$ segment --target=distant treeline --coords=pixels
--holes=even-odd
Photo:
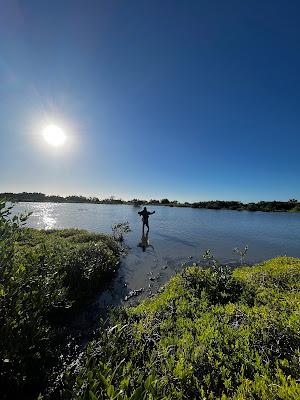
[[[204,201],[191,203],[187,202],[181,203],[175,200],[170,200],[166,198],[160,200],[152,199],[150,200],[134,199],[127,201],[121,199],[117,199],[113,196],[105,199],[100,199],[96,197],[89,197],[73,195],[67,196],[66,197],[55,195],[44,195],[46,194],[36,192],[32,193],[22,192],[24,193],[0,193],[0,197],[12,202],[46,202],[69,203],[81,203],[104,204],[128,204],[138,206],[149,204],[150,205],[160,205],[174,207],[186,207],[212,209],[218,210],[223,209],[235,210],[239,211],[246,210],[250,211],[279,212],[300,212],[300,202],[294,198],[287,201],[262,201],[255,203],[244,203],[237,201],[223,201],[219,200],[211,201]]]

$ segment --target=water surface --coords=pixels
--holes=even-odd
[[[235,247],[242,248],[247,244],[249,248],[246,260],[249,263],[254,263],[279,255],[286,255],[300,257],[300,214],[288,213],[273,213],[221,210],[212,210],[155,206],[148,208],[157,212],[150,219],[149,245],[144,252],[141,246],[142,240],[142,227],[140,218],[137,213],[142,209],[127,205],[68,204],[54,203],[19,203],[15,208],[17,212],[26,210],[33,212],[27,225],[41,229],[80,228],[95,232],[111,233],[111,227],[113,223],[129,221],[132,231],[126,237],[126,242],[130,249],[128,254],[123,260],[121,267],[115,280],[108,291],[99,298],[99,302],[113,303],[118,304],[131,290],[144,289],[142,297],[153,293],[177,271],[181,268],[182,263],[195,261],[200,259],[205,250],[211,249],[216,258],[222,262],[233,263],[238,262],[238,256],[234,255],[232,251]]]

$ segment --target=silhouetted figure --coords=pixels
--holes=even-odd
[[[144,231],[144,227],[146,226],[149,232],[149,215],[151,215],[155,213],[155,211],[151,212],[148,211],[146,207],[144,207],[143,211],[137,213],[141,216],[142,216],[143,228],[143,233]]]
[[[150,244],[148,236],[149,236],[149,232],[148,230],[145,236],[144,232],[143,230],[141,241],[138,245],[138,247],[141,247],[144,253],[146,249],[146,248],[151,247],[154,251],[154,247],[151,245]]]

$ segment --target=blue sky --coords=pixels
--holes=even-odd
[[[49,194],[73,194],[96,195],[101,198],[111,195],[124,198],[167,198],[191,201],[211,199],[232,199],[246,201],[300,198],[299,174],[300,170],[300,78],[300,3],[296,1],[108,1],[53,1],[1,1],[0,28],[0,166],[1,170],[0,191],[39,191]],[[65,129],[67,140],[62,148],[51,148],[42,138],[42,130],[51,122]]]

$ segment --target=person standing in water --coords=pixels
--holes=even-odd
[[[143,211],[137,213],[141,216],[142,216],[143,228],[143,233],[144,231],[145,226],[146,226],[149,233],[149,216],[155,213],[155,211],[151,212],[148,211],[146,207],[144,207]]]

